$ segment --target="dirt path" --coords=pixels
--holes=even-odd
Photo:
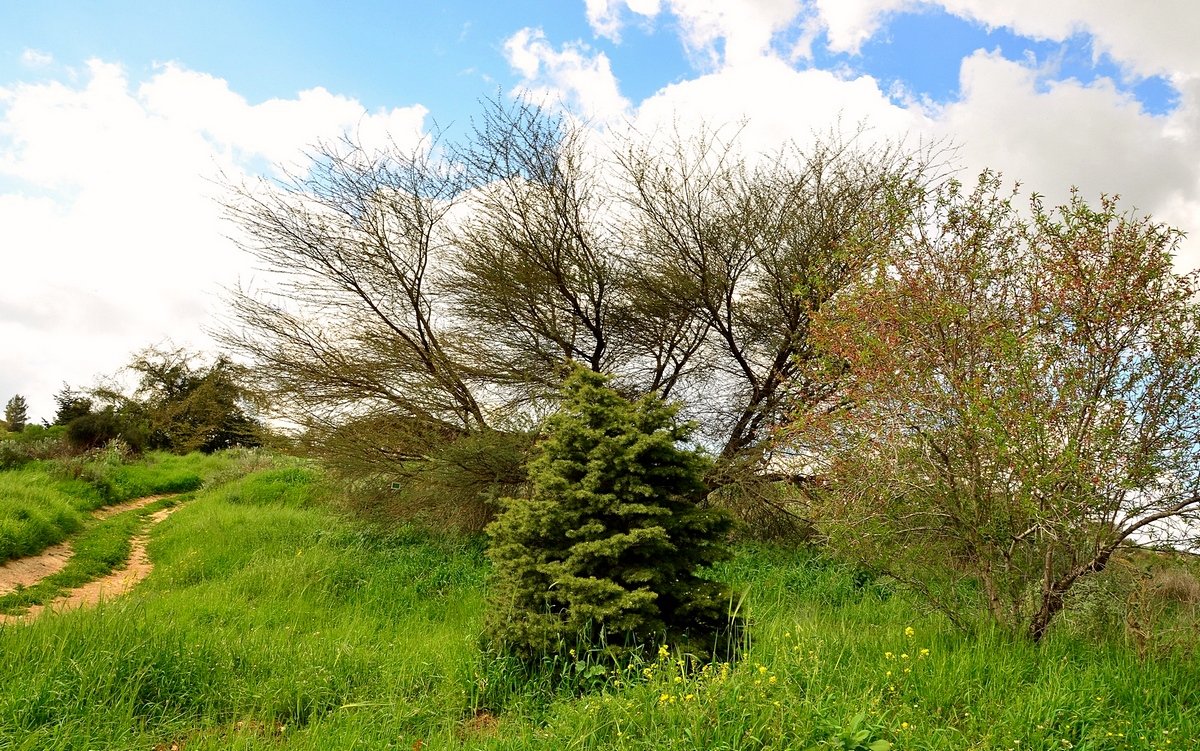
[[[61,570],[66,566],[73,553],[73,548],[69,542],[64,542],[45,550],[40,554],[24,558],[11,560],[0,566],[0,597],[21,587],[28,587]]]
[[[131,539],[130,557],[125,567],[70,591],[51,602],[48,606],[33,605],[25,614],[13,616],[0,614],[0,623],[34,620],[45,610],[63,611],[96,604],[103,599],[110,599],[124,594],[149,574],[152,568],[146,550],[150,529],[180,507],[172,506],[158,511],[151,515],[147,527]],[[28,587],[66,567],[72,553],[71,543],[65,542],[48,549],[39,555],[11,561],[0,567],[0,595],[13,591],[19,586]],[[137,499],[98,510],[92,515],[97,519],[104,519],[129,510],[141,508],[166,496],[158,495]]]

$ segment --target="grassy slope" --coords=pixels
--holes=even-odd
[[[748,591],[755,643],[746,660],[730,669],[680,676],[672,657],[609,678],[607,686],[582,698],[551,692],[483,660],[476,647],[481,624],[486,566],[478,543],[429,539],[410,532],[384,538],[340,519],[309,499],[312,479],[301,468],[275,470],[204,492],[159,527],[150,551],[159,568],[132,596],[93,611],[69,613],[0,632],[0,749],[149,749],[177,742],[187,749],[521,748],[804,748],[845,728],[860,711],[872,735],[912,749],[1183,749],[1200,746],[1200,660],[1183,657],[1140,663],[1121,644],[1094,645],[1063,631],[1038,649],[986,631],[972,636],[952,632],[940,618],[922,615],[906,599],[874,585],[856,586],[853,572],[808,556],[768,550],[746,550],[720,574]]]
[[[32,462],[18,469],[0,472],[0,563],[11,558],[33,555],[79,531],[84,527],[92,510],[113,503],[154,494],[182,492],[197,489],[205,479],[218,476],[233,462],[228,456],[192,454],[187,456],[153,453],[140,461],[128,464],[98,460],[68,460],[64,462]]]

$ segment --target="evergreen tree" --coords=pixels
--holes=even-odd
[[[503,513],[488,529],[491,540],[489,555],[496,566],[487,626],[490,639],[522,658],[562,651],[582,643],[636,644],[647,648],[665,641],[705,653],[729,621],[727,588],[702,576],[699,569],[729,556],[724,540],[732,522],[723,512],[697,506],[705,491],[702,479],[709,462],[699,451],[680,448],[693,426],[677,423],[676,408],[651,395],[632,403],[608,386],[607,377],[579,368],[564,383],[562,409],[548,420],[546,434],[529,466],[530,497],[502,499]]]
[[[10,432],[18,432],[22,431],[28,422],[28,405],[26,399],[22,396],[18,394],[13,396],[6,404],[5,413],[5,421]]]
[[[56,404],[56,410],[54,425],[68,425],[72,420],[92,413],[93,400],[76,391],[64,383],[63,387],[54,397]]]

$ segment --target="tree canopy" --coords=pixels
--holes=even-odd
[[[740,156],[735,139],[678,137],[669,149],[651,148],[635,134],[602,149],[582,126],[527,102],[487,104],[468,138],[458,144],[432,139],[409,151],[342,142],[319,147],[309,172],[278,182],[236,187],[227,207],[243,246],[277,276],[278,288],[235,291],[224,342],[253,361],[255,385],[290,419],[307,428],[315,448],[337,445],[336,455],[360,468],[370,463],[381,477],[415,471],[438,446],[486,431],[529,432],[551,412],[570,362],[613,377],[614,386],[627,395],[657,394],[681,400],[686,416],[703,419],[700,439],[720,457],[707,482],[717,488],[737,473],[761,476],[771,464],[770,443],[786,416],[826,398],[835,381],[806,379],[810,319],[893,242],[911,214],[925,170],[920,160],[893,147],[859,147],[853,139],[828,138],[807,149],[791,148],[753,166]],[[366,419],[381,429],[367,432],[346,431],[344,426]]]
[[[22,395],[18,394],[9,399],[5,407],[4,418],[8,431],[13,432],[21,432],[28,422],[28,402]]]
[[[1200,510],[1200,276],[1175,272],[1171,263],[1180,233],[1150,219],[1121,212],[1111,197],[1092,207],[1075,194],[1066,205],[1050,210],[1035,196],[1024,214],[1002,190],[998,176],[986,172],[972,191],[951,182],[929,202],[929,211],[870,277],[857,284],[852,301],[822,316],[815,339],[844,365],[842,409],[801,415],[799,426],[827,483],[816,513],[834,543],[923,590],[953,615],[967,612],[954,596],[974,590],[953,585],[966,576],[978,582],[981,602],[997,621],[1039,640],[1079,579],[1104,569],[1120,544],[1195,544]]]

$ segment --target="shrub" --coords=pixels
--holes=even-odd
[[[732,524],[726,513],[696,505],[705,493],[702,478],[709,463],[700,452],[679,447],[692,428],[675,421],[676,409],[651,396],[631,403],[608,386],[605,376],[579,369],[564,382],[562,409],[547,421],[546,433],[529,467],[530,497],[501,499],[502,513],[488,529],[495,572],[487,626],[488,637],[505,652],[529,659],[600,643],[648,648],[668,642],[704,653],[715,645],[721,632],[730,625],[727,588],[701,576],[701,568],[729,556],[724,539]]]

